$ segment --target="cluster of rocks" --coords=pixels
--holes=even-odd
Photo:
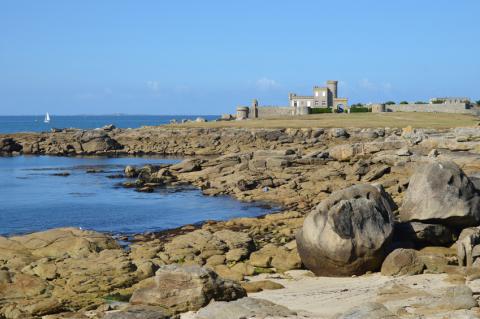
[[[476,308],[476,296],[462,286],[466,279],[474,281],[480,273],[480,246],[478,181],[474,174],[478,168],[480,129],[461,129],[441,131],[404,129],[274,129],[270,130],[172,128],[147,128],[128,130],[108,127],[91,131],[73,130],[45,133],[4,136],[0,139],[0,154],[22,153],[67,155],[86,154],[224,154],[216,157],[195,157],[174,165],[127,167],[123,175],[131,179],[123,185],[147,192],[166,185],[193,184],[209,195],[231,195],[241,200],[271,202],[282,207],[282,212],[255,218],[240,218],[222,222],[206,222],[200,226],[186,226],[176,232],[138,236],[126,251],[108,235],[70,228],[0,239],[0,317],[19,318],[46,316],[50,318],[169,318],[185,311],[196,311],[195,318],[239,318],[253,315],[299,317],[293,311],[266,301],[245,297],[246,293],[282,287],[271,281],[257,282],[249,281],[250,276],[260,274],[278,274],[305,267],[322,276],[357,276],[377,270],[388,276],[401,276],[428,273],[448,273],[450,280],[459,280],[459,288],[448,293],[454,296],[464,296],[457,309]],[[379,313],[378,317],[403,317],[392,313],[381,304],[369,304],[344,314],[344,318],[361,318],[361,313]],[[105,299],[125,302],[119,305],[106,305]]]
[[[451,246],[459,233],[463,229],[457,246],[459,250],[458,257],[461,265],[472,266],[477,253],[479,240],[479,228],[467,228],[480,225],[480,193],[471,181],[454,162],[434,162],[419,166],[411,178],[402,204],[399,210],[400,226],[397,230],[402,241],[394,241],[394,234],[396,223],[393,213],[397,207],[394,202],[381,186],[357,185],[334,193],[306,217],[302,230],[297,234],[297,244],[300,255],[304,264],[318,275],[356,275],[378,270],[383,262],[382,273],[389,275],[419,274],[427,266],[413,249],[393,249],[400,246],[407,248],[418,247],[439,242]],[[436,233],[440,234],[442,240],[436,239]],[[408,225],[412,229],[408,232],[404,232]],[[390,250],[394,251],[382,262]],[[424,233],[431,229],[430,237]]]
[[[331,148],[330,152],[333,157],[339,160],[349,160],[357,156],[395,149],[396,155],[409,157],[411,151],[410,147],[428,149],[432,156],[436,156],[438,150],[478,152],[480,142],[478,138],[480,129],[476,128],[460,128],[447,130],[417,129],[407,128],[403,129],[345,129],[341,128],[325,129],[319,128],[297,129],[264,129],[218,128],[170,127],[144,127],[136,129],[119,129],[112,126],[107,126],[100,129],[86,131],[77,129],[57,130],[52,132],[5,134],[0,135],[0,145],[16,145],[12,147],[1,146],[2,154],[20,154],[78,155],[93,154],[106,155],[125,154],[135,155],[148,154],[193,155],[217,155],[259,149],[282,149],[295,147],[307,153],[321,151]]]

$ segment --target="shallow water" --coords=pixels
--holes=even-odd
[[[0,157],[0,234],[5,235],[28,233],[58,227],[71,226],[109,232],[116,234],[129,234],[163,230],[206,220],[221,220],[244,216],[256,216],[273,211],[262,204],[243,203],[226,196],[218,197],[203,196],[200,191],[191,187],[173,188],[161,188],[152,193],[140,193],[117,185],[126,179],[109,179],[108,175],[121,173],[126,165],[134,165],[176,163],[177,159],[134,157],[117,158],[97,157],[87,157],[20,156],[16,157]],[[85,173],[90,167],[103,171],[98,173]],[[54,176],[54,174],[68,172],[70,176]]]

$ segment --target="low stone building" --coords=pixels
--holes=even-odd
[[[348,106],[348,98],[340,98],[337,96],[338,88],[338,81],[327,81],[327,86],[323,87],[317,86],[313,87],[313,96],[301,96],[294,93],[289,94],[289,106],[259,106],[258,100],[254,99],[250,107],[244,106],[237,107],[237,119],[259,118],[304,115],[310,114],[314,108],[330,108],[334,112],[342,112],[347,110]]]
[[[430,103],[413,103],[391,104],[372,104],[371,107],[372,112],[414,112],[453,113],[476,114],[477,110],[473,106],[468,98],[447,97],[445,98],[434,98],[430,99]]]

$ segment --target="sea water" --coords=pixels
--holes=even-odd
[[[237,217],[257,216],[274,210],[266,205],[239,202],[228,196],[214,197],[205,196],[198,190],[191,187],[161,188],[152,193],[141,193],[118,185],[127,179],[113,179],[108,176],[122,173],[123,169],[126,165],[135,165],[175,163],[178,159],[134,157],[114,158],[100,157],[15,156],[17,157],[0,157],[0,235],[22,234],[54,228],[70,226],[119,234],[130,234],[169,229],[206,220],[222,220]],[[93,168],[97,173],[86,173]],[[69,176],[57,176],[68,172]]]
[[[65,116],[57,116],[54,114],[50,114],[50,123],[44,123],[44,115],[20,116],[0,116],[0,133],[33,132],[49,131],[53,128],[69,128],[90,129],[99,128],[107,125],[112,124],[119,128],[137,128],[143,126],[151,126],[167,124],[172,120],[181,121],[182,119],[195,120],[198,116],[210,121],[220,117],[216,115],[180,115],[176,116],[162,115],[87,115]]]

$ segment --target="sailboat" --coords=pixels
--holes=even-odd
[[[49,123],[50,121],[50,117],[48,111],[45,116],[44,123]]]

